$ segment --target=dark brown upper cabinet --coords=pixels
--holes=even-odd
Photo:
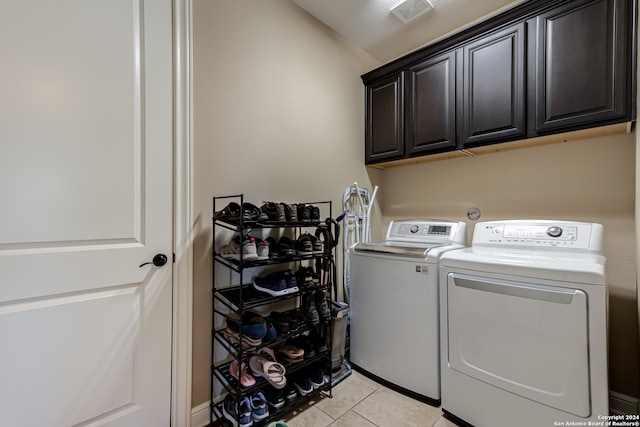
[[[367,164],[401,158],[405,155],[404,142],[404,73],[400,72],[379,80],[366,87],[366,117],[365,140],[365,158]]]
[[[510,142],[513,149],[520,140],[608,125],[624,123],[636,120],[636,74],[637,0],[529,0],[438,42],[413,52],[361,76],[366,88],[365,163],[374,164],[456,150],[472,149],[485,145]]]
[[[460,124],[459,140],[463,148],[525,136],[526,132],[525,97],[525,38],[526,34],[524,22],[488,35],[466,45],[462,49],[462,89],[459,93],[459,108]]]
[[[455,148],[456,142],[456,56],[455,52],[450,52],[426,60],[408,69],[406,73],[406,112],[405,116],[406,144],[409,155],[429,153]]]
[[[603,122],[623,117],[627,114],[627,95],[630,89],[627,85],[628,62],[634,58],[629,55],[628,21],[625,16],[634,9],[627,10],[627,0],[575,0],[543,13],[535,19],[536,44],[535,71],[535,97],[532,110],[535,114],[536,131],[543,132],[585,124]]]

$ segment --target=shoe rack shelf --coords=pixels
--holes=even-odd
[[[242,236],[252,231],[264,230],[268,233],[288,230],[299,236],[323,226],[324,221],[275,223],[244,220],[244,194],[213,198],[213,249],[212,253],[213,273],[212,285],[213,301],[211,380],[211,422],[218,421],[226,425],[230,423],[223,411],[225,392],[231,396],[236,405],[234,425],[240,425],[239,403],[242,399],[268,387],[270,382],[254,374],[255,384],[245,387],[230,372],[230,366],[235,360],[240,366],[249,354],[265,348],[275,348],[297,337],[318,331],[320,336],[326,337],[326,350],[316,351],[314,356],[306,358],[301,362],[293,363],[278,359],[285,369],[288,381],[299,371],[311,366],[331,367],[332,329],[332,320],[320,320],[320,325],[315,325],[304,317],[301,309],[304,297],[317,291],[325,291],[328,301],[332,301],[332,287],[335,280],[333,269],[328,267],[335,261],[334,248],[326,248],[323,254],[286,256],[259,260],[244,260],[241,247],[239,259],[224,258],[215,250],[216,238],[221,232]],[[224,323],[232,315],[237,315],[241,320],[245,311],[262,307],[270,307],[285,316],[295,316],[298,320],[297,328],[286,333],[278,334],[274,340],[250,348],[243,340],[241,323],[238,341],[234,342],[225,333]],[[300,287],[298,292],[275,296],[255,289],[245,270],[251,267],[253,276],[259,268],[282,265],[284,269],[290,269],[294,266],[310,265],[318,269],[323,268],[324,273],[320,275],[320,285],[308,288]],[[285,405],[275,410],[269,404],[269,416],[251,423],[255,426],[265,425],[322,393],[331,397],[332,381],[329,374],[327,383],[302,396],[290,400],[285,398]],[[223,218],[215,214],[231,203],[236,203],[241,209],[237,219]],[[323,202],[304,202],[317,207],[331,218],[332,213],[331,201]],[[228,283],[216,283],[220,279],[216,272],[219,267],[238,273],[228,275]],[[278,305],[283,302],[295,300],[295,308],[284,311],[278,310]],[[216,396],[215,383],[221,384],[222,396]]]

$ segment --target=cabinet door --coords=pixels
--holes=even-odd
[[[626,0],[577,0],[538,16],[536,22],[536,70],[535,74],[536,96],[534,107],[536,127],[538,131],[596,123],[625,116],[627,52]]]
[[[398,159],[404,156],[403,106],[404,102],[403,93],[404,88],[403,73],[399,72],[390,77],[384,78],[367,86],[366,101],[367,108],[365,138],[365,164],[388,160]]]
[[[405,122],[406,126],[406,146],[409,154],[422,154],[437,151],[444,151],[455,148],[456,141],[455,88],[456,81],[455,77],[456,69],[455,52],[451,52],[427,60],[409,69],[406,76],[407,86],[407,98]]]
[[[525,27],[523,22],[494,33],[468,44],[463,47],[462,84],[460,107],[460,139],[463,146],[472,146],[490,142],[516,138],[525,135]]]

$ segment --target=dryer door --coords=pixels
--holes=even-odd
[[[448,343],[448,362],[453,369],[521,396],[582,417],[590,416],[587,305],[587,295],[581,290],[474,276],[455,273],[449,273],[447,277]]]

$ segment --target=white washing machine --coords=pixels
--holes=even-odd
[[[436,220],[402,220],[390,222],[385,241],[357,243],[350,250],[350,362],[356,370],[398,391],[434,405],[440,404],[438,263],[441,255],[448,251],[462,248],[466,243],[466,224],[461,222]]]
[[[605,281],[605,258],[601,255],[603,228],[601,224],[561,221],[529,220],[481,222],[475,225],[472,245],[468,248],[444,254],[440,262],[442,407],[446,417],[478,427],[535,427],[561,425],[587,425],[589,421],[601,422],[608,413],[607,346],[607,301]]]

